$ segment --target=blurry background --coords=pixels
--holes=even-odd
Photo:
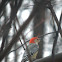
[[[15,35],[19,29],[28,18],[32,11],[33,7],[34,6],[38,3],[40,4],[41,2],[41,4],[44,2],[41,0],[23,0],[21,7],[20,5],[17,11],[17,4],[18,2],[19,4],[19,0],[9,0],[3,1],[5,0],[0,0],[0,8],[1,6],[0,13],[0,32],[1,30],[0,35],[0,45],[1,53],[10,42],[13,37],[14,35],[15,37]],[[25,41],[28,41],[30,39],[35,36],[40,36],[47,33],[53,32],[57,30],[57,26],[55,20],[54,22],[54,17],[52,15],[51,11],[47,8],[45,8],[42,4],[41,6],[39,6],[38,12],[37,12],[28,25],[25,29],[26,30],[23,30],[22,34],[24,35]],[[21,62],[24,51],[25,46],[24,44],[24,49],[21,45],[25,43],[24,42],[22,35],[20,35],[19,40],[15,43],[14,44],[11,50],[7,56],[5,56],[5,58],[1,61],[4,62]],[[40,57],[38,56],[39,57],[37,58],[44,57],[51,55],[52,51],[52,48],[55,34],[51,33],[53,34],[45,35],[44,37],[40,37],[42,38],[40,45],[41,47],[39,51],[40,53],[41,51]],[[61,13],[62,9],[62,0],[52,0],[52,1],[50,0],[50,1],[52,5],[56,15],[59,21]],[[60,33],[57,41],[56,50],[55,48],[56,53],[58,53],[62,52],[62,39],[60,35]],[[6,24],[8,23],[9,22],[11,23],[6,27],[9,27],[7,28],[6,29],[5,24]],[[10,21],[10,20],[15,20],[11,22]],[[5,33],[2,33],[2,29],[3,31]],[[29,43],[27,42],[27,46]],[[8,29],[8,28],[10,27],[10,29]],[[45,0],[47,1],[49,0]],[[14,9],[15,7],[16,9]],[[5,29],[3,28],[5,27]]]

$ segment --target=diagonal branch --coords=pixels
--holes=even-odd
[[[49,7],[48,7],[50,10],[54,18],[57,25],[58,26],[59,26],[59,22],[57,17],[53,9],[53,5],[52,7],[51,3],[49,3]],[[62,31],[60,26],[60,34],[62,38]]]
[[[25,48],[24,45],[22,45],[23,44],[19,36],[19,40],[23,48],[25,50]],[[14,24],[14,27],[17,33],[16,25]],[[16,20],[17,21],[17,19]],[[17,17],[17,16],[16,16]],[[15,23],[15,22],[14,22]],[[20,26],[19,26],[20,27]]]

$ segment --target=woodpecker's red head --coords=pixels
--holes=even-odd
[[[40,41],[41,40],[37,37],[34,37],[30,39],[29,44],[34,43],[38,44]]]

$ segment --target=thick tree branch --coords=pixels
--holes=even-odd
[[[52,62],[52,56],[48,56],[48,57],[38,59],[32,62]],[[62,62],[62,53],[59,53],[55,55],[55,62]]]

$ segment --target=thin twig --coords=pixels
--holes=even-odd
[[[8,54],[17,50],[23,46],[28,42],[29,42],[29,40],[27,41],[23,44],[17,48],[9,52]]]
[[[19,21],[16,15],[16,20],[19,26],[20,29],[20,27]]]
[[[47,35],[52,34],[57,32],[59,31],[54,31],[56,32],[52,32],[48,33],[38,36],[40,39]],[[30,41],[28,40],[26,41],[24,41],[26,42],[14,50],[10,51],[9,53],[13,52],[17,50],[27,43],[28,42]]]

